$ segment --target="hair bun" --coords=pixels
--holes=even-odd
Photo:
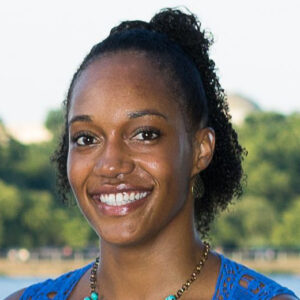
[[[165,8],[163,9],[151,19],[150,23],[154,26],[156,30],[167,33],[168,32],[179,32],[183,33],[189,31],[199,31],[200,27],[200,24],[196,16],[191,13],[187,14],[178,9]]]
[[[203,50],[203,46],[206,45],[205,50],[206,52],[212,43],[213,42],[205,37],[205,32],[200,30],[201,24],[198,19],[195,15],[191,13],[187,14],[178,9],[172,9],[168,8],[162,10],[151,19],[150,23],[155,31],[159,32],[164,33],[168,36],[168,38],[179,44],[183,49],[189,53],[191,57],[195,57],[193,53],[195,49],[199,48]]]

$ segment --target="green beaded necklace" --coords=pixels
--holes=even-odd
[[[198,264],[196,265],[194,270],[190,277],[174,295],[170,295],[165,298],[165,300],[175,300],[179,299],[182,295],[190,286],[197,278],[200,273],[205,262],[207,260],[210,247],[209,243],[205,242],[204,241],[204,246],[205,248]],[[99,264],[99,257],[97,257],[95,261],[91,270],[90,279],[90,284],[91,292],[89,297],[85,297],[84,300],[98,300],[98,294],[96,291],[96,274]]]

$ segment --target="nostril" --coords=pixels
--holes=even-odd
[[[116,177],[122,174],[127,174],[131,172],[134,168],[134,163],[133,161],[129,159],[127,160],[123,159],[113,160],[114,159],[104,160],[102,159],[95,163],[94,169],[94,173],[101,176],[108,177]]]

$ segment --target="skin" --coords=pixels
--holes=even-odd
[[[82,212],[101,239],[101,264],[98,280],[101,284],[101,292],[109,299],[159,299],[178,289],[200,259],[203,246],[194,229],[193,222],[193,200],[191,189],[195,175],[208,166],[213,154],[214,138],[210,141],[208,134],[214,135],[213,130],[208,128],[199,130],[192,139],[186,130],[183,113],[174,99],[174,95],[161,74],[142,53],[123,52],[103,57],[90,65],[77,82],[72,97],[69,115],[71,140],[68,161],[68,172],[69,180]],[[113,187],[123,183],[151,191],[145,204],[132,212],[120,217],[104,216],[96,207],[90,196],[91,192],[106,186]],[[90,146],[78,146],[72,137],[77,137],[79,132],[86,132],[95,137]],[[149,127],[161,132],[159,136],[153,134],[149,140],[143,139],[140,128]],[[158,289],[152,288],[159,285],[163,280],[165,287]],[[218,259],[211,261],[218,269]],[[208,298],[212,296],[214,289],[209,289]],[[212,276],[212,282],[216,282],[216,276]]]
[[[91,64],[83,73],[76,84],[73,92],[68,119],[70,123],[69,131],[70,139],[68,161],[68,177],[79,206],[84,215],[101,239],[100,248],[100,266],[97,272],[97,283],[101,299],[111,299],[134,300],[141,299],[152,300],[163,299],[168,295],[177,291],[189,276],[202,255],[203,245],[198,238],[193,224],[194,206],[191,190],[195,175],[205,169],[212,159],[215,144],[214,131],[209,128],[200,129],[191,136],[187,133],[183,113],[174,99],[174,95],[165,78],[143,54],[134,52],[121,52],[104,56]],[[93,197],[94,191],[113,190],[121,184],[128,185],[137,190],[147,190],[149,193],[144,204],[131,211],[125,211],[123,215],[115,216],[108,215],[99,209]],[[221,261],[211,252],[199,276],[181,299],[211,299],[214,293]],[[70,299],[82,299],[89,294],[89,270],[80,280],[72,292]],[[6,299],[19,299],[22,291]],[[287,296],[278,296],[273,299],[294,299]]]
[[[192,204],[191,189],[193,176],[197,173],[198,169],[206,167],[212,157],[212,148],[207,150],[205,160],[198,161],[200,153],[194,153],[192,146],[185,128],[182,113],[174,102],[172,93],[166,87],[166,83],[157,78],[159,74],[155,69],[150,72],[151,64],[142,55],[121,54],[101,59],[92,65],[81,77],[74,90],[69,115],[70,122],[79,116],[88,116],[90,120],[76,121],[71,124],[69,132],[71,138],[82,131],[95,138],[93,145],[83,146],[70,142],[68,161],[68,177],[81,209],[93,228],[104,241],[115,244],[125,245],[137,245],[149,236],[155,234],[163,227],[170,223],[178,213],[187,215],[187,219],[191,221],[192,210],[183,208],[188,203]],[[104,217],[93,205],[95,201],[90,201],[90,194],[103,187],[113,187],[123,183],[135,186],[142,190],[151,191],[147,205],[123,218]],[[143,133],[138,133],[144,127],[151,127],[153,138],[148,140],[143,140]],[[200,144],[208,130],[199,131]],[[137,117],[130,117],[134,114],[145,111],[150,113]],[[198,152],[200,152],[199,144],[197,144]],[[160,136],[154,131],[160,131]],[[213,146],[207,141],[207,146]]]

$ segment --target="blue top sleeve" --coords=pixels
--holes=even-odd
[[[288,295],[296,296],[292,291],[287,288],[283,287],[269,278],[255,271],[233,261],[219,254],[221,261],[221,265],[220,272],[213,300],[241,300],[239,299],[248,300],[269,300],[276,296],[285,294]]]
[[[27,288],[19,300],[47,300],[45,299],[62,300],[67,299],[68,297],[79,280],[92,265],[92,263],[82,268],[65,274],[64,274],[59,277],[55,279],[48,279],[43,282],[35,284]]]

